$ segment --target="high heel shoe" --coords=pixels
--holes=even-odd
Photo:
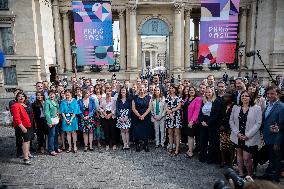
[[[72,149],[70,148],[69,147],[66,151],[66,153],[70,153]]]
[[[74,146],[73,152],[76,153],[77,153],[77,147],[75,148]]]
[[[138,143],[134,144],[136,145],[136,152],[140,152],[140,144]]]
[[[145,152],[149,152],[149,148],[147,143],[146,145],[144,142],[143,147],[143,148]]]

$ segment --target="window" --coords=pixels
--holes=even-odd
[[[7,85],[17,85],[17,81],[16,66],[12,66],[10,67],[5,67],[3,68],[4,78],[4,84]]]
[[[13,35],[11,27],[0,27],[0,49],[3,50],[4,54],[11,55],[15,54],[14,49]]]
[[[9,8],[8,0],[0,0],[0,10],[8,10]]]

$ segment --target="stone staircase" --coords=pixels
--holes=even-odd
[[[271,69],[271,74],[274,76],[280,75],[284,75],[284,60],[278,64],[275,65],[274,68]]]

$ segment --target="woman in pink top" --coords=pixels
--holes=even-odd
[[[188,150],[186,153],[186,157],[190,158],[193,156],[194,136],[196,135],[196,131],[198,120],[198,118],[202,103],[202,98],[197,95],[197,91],[195,87],[185,87],[184,91],[183,92],[183,131],[185,136],[188,136]]]

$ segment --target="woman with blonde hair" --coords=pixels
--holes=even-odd
[[[218,147],[219,143],[218,138],[218,129],[220,128],[216,128],[217,114],[221,111],[222,105],[220,101],[221,100],[216,99],[216,97],[214,89],[210,87],[207,87],[206,90],[205,95],[203,99],[203,104],[201,108],[199,120],[201,124],[200,133],[200,148],[199,161],[202,162],[206,162],[209,164],[217,163],[219,153],[217,152],[219,151]]]
[[[165,137],[165,125],[164,127],[165,119],[165,115],[166,111],[165,104],[165,99],[162,93],[160,88],[157,85],[154,90],[154,92],[153,96],[151,100],[151,112],[152,116],[151,119],[154,124],[155,133],[155,137],[156,147],[159,147],[160,144],[163,148],[164,147]]]

